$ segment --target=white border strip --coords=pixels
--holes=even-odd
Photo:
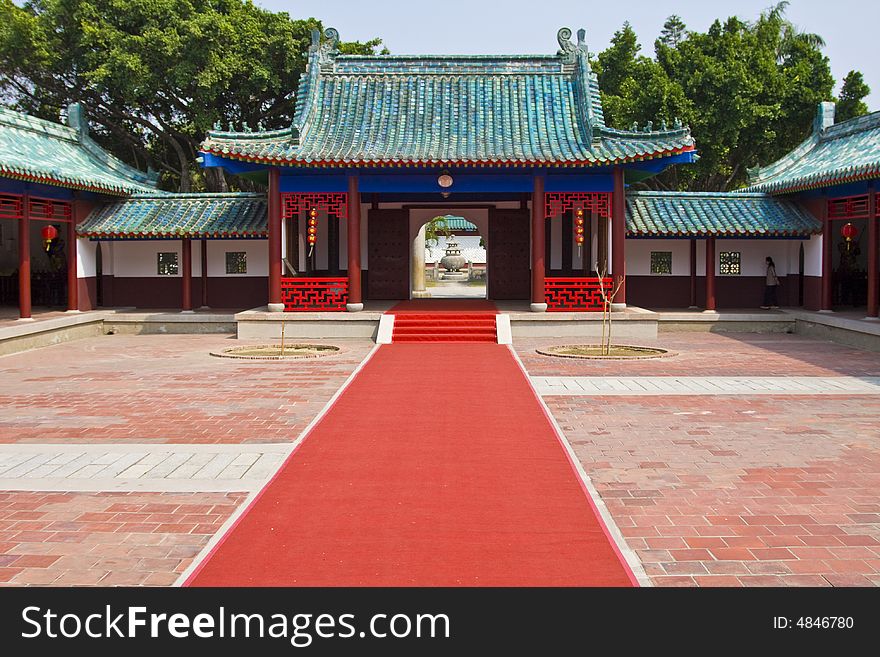
[[[517,363],[530,387],[557,435],[559,441],[566,449],[569,459],[591,499],[594,507],[598,512],[610,536],[641,587],[650,587],[654,585],[647,575],[641,562],[635,552],[629,547],[616,523],[568,440],[543,398],[535,388],[525,367],[512,345],[508,345],[508,349]]]
[[[248,496],[231,515],[177,579],[172,586],[181,587],[194,572],[199,569],[203,562],[225,538],[245,514],[256,502],[262,494],[295,455],[298,448],[310,434],[315,427],[328,413],[338,399],[372,358],[381,345],[376,344],[335,393],[294,442],[290,446],[291,450],[287,457],[271,475],[267,477],[262,487],[258,490],[252,492]]]
[[[386,313],[380,317],[376,342],[378,344],[391,344],[392,342],[395,315]]]
[[[496,314],[496,335],[498,344],[507,345],[512,345],[512,332],[509,314]]]

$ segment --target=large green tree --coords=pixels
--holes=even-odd
[[[862,73],[858,71],[850,71],[845,77],[843,81],[841,91],[836,110],[836,121],[842,121],[860,116],[868,113],[868,108],[864,100],[870,93],[870,88],[865,82]]]
[[[620,128],[680,118],[691,127],[701,157],[697,164],[676,168],[647,182],[654,187],[700,190],[729,190],[746,182],[747,168],[774,160],[798,144],[808,133],[818,103],[832,98],[833,79],[827,58],[822,52],[823,41],[817,35],[802,33],[785,16],[786,3],[782,2],[766,11],[753,23],[736,17],[715,21],[705,33],[689,31],[679,17],[670,17],[655,44],[655,58],[640,55],[636,35],[628,24],[616,33],[609,48],[595,58],[609,125]]]
[[[0,93],[6,105],[54,120],[69,102],[83,102],[100,141],[122,159],[140,165],[151,164],[163,171],[163,186],[184,191],[195,189],[226,190],[226,181],[218,169],[200,170],[193,165],[203,133],[215,124],[273,128],[289,126],[294,110],[294,93],[304,67],[311,31],[323,27],[317,19],[294,20],[286,13],[276,13],[254,6],[250,0],[27,0],[21,8],[9,0],[0,0]],[[363,43],[342,43],[339,49],[349,53],[373,53],[381,43],[378,39]]]

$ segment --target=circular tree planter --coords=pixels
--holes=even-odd
[[[656,358],[673,355],[674,353],[664,349],[650,347],[627,345],[611,345],[608,355],[604,354],[602,345],[594,344],[581,344],[577,345],[565,345],[548,347],[536,350],[539,354],[556,357],[580,359],[617,360],[630,360]]]
[[[340,347],[331,345],[308,343],[292,343],[284,345],[283,354],[281,344],[261,345],[251,345],[228,348],[221,351],[210,352],[212,356],[235,359],[258,360],[286,360],[324,357],[340,353]]]

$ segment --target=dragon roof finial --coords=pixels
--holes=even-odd
[[[576,59],[576,55],[577,49],[571,41],[572,31],[566,27],[562,27],[557,34],[557,40],[560,46],[560,50],[556,53],[561,56],[564,63],[574,63]]]

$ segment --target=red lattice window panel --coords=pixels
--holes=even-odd
[[[348,279],[344,277],[283,277],[281,281],[282,297],[286,312],[325,311],[345,311],[348,298]]]
[[[835,199],[828,200],[828,219],[846,219],[863,218],[868,216],[868,195],[861,196]]]
[[[610,218],[611,206],[611,194],[603,192],[592,192],[588,193],[574,192],[553,192],[545,194],[545,218],[554,218],[560,216],[569,210],[577,207],[582,208],[587,216],[593,211],[600,217]]]
[[[72,215],[72,205],[68,202],[45,199],[31,199],[29,206],[29,214],[31,219],[55,222],[70,222]]]
[[[600,279],[596,277],[582,277],[578,278],[570,277],[547,277],[545,281],[545,298],[548,312],[602,311],[602,299],[600,291]],[[610,290],[612,286],[612,277],[602,279],[606,290]]]
[[[281,194],[283,214],[284,218],[295,217],[314,208],[321,212],[325,212],[330,216],[334,216],[338,219],[345,219],[347,215],[347,193],[285,193]]]
[[[0,218],[11,219],[20,219],[23,215],[23,198],[20,196],[4,194],[0,196]]]

